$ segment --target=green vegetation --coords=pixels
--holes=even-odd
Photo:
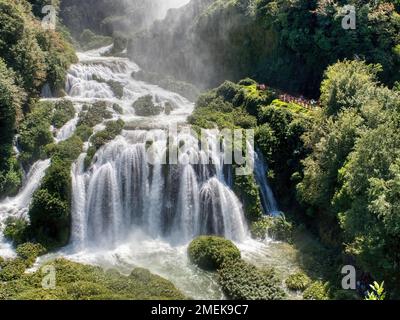
[[[230,298],[236,300],[263,300],[282,299],[285,295],[273,269],[259,269],[254,266],[243,261],[241,257],[239,249],[230,241],[220,237],[212,236],[200,236],[192,241],[188,248],[188,254],[191,262],[203,269],[213,271],[217,271],[220,285],[226,295]]]
[[[96,152],[104,145],[111,141],[120,134],[125,124],[123,120],[120,119],[116,121],[109,121],[105,123],[105,129],[94,134],[90,139],[91,147],[88,149],[86,158],[85,159],[85,168],[89,167]]]
[[[160,105],[156,105],[153,101],[153,97],[151,95],[147,95],[143,97],[141,97],[135,101],[132,105],[132,106],[135,110],[136,115],[146,117],[160,115],[163,110],[163,109]]]
[[[0,299],[3,300],[81,300],[172,300],[185,299],[182,293],[177,290],[172,283],[158,276],[151,274],[148,270],[137,268],[133,270],[129,276],[123,276],[117,271],[113,270],[105,271],[99,267],[80,264],[61,259],[49,262],[44,265],[37,271],[33,273],[24,274],[25,268],[24,261],[20,258],[1,263],[0,279],[8,282],[0,282]],[[56,272],[56,287],[53,289],[43,289],[42,285],[43,275],[42,270],[49,266],[54,267]]]
[[[20,245],[16,248],[16,252],[19,258],[21,258],[25,263],[27,268],[31,267],[34,263],[37,257],[46,252],[45,248],[39,244],[27,243],[25,243]]]
[[[54,112],[52,120],[52,125],[56,128],[58,129],[65,125],[67,122],[74,118],[75,114],[75,109],[72,102],[68,100],[62,100],[57,102],[56,102],[54,106]]]
[[[27,167],[40,159],[45,159],[46,157],[45,146],[53,142],[53,136],[50,130],[52,119],[53,110],[54,106],[52,102],[38,102],[33,105],[30,113],[28,113],[24,120],[20,125],[18,143],[21,150],[20,160],[26,168]]]
[[[201,87],[215,87],[226,79],[236,81],[250,75],[257,80],[286,91],[317,97],[324,70],[341,59],[353,59],[356,55],[369,62],[382,64],[384,71],[379,78],[390,86],[399,79],[400,58],[398,46],[400,42],[399,6],[397,0],[368,1],[350,0],[345,2],[338,0],[331,1],[319,0],[259,0],[255,1],[241,0],[201,0],[170,14],[162,21],[153,25],[150,29],[133,35],[128,47],[128,52],[146,70],[171,75],[179,80],[190,81]],[[356,9],[357,28],[353,30],[343,30],[341,22],[345,14],[344,5],[354,5]],[[176,51],[177,46],[182,50]]]
[[[280,284],[273,269],[259,269],[241,260],[231,261],[227,260],[218,271],[219,281],[223,290],[228,297],[235,300],[277,300],[282,299],[286,296],[280,286]]]
[[[329,298],[328,284],[320,281],[316,281],[312,283],[304,290],[303,294],[303,298],[307,300],[328,300]]]
[[[11,240],[14,244],[15,245],[19,245],[25,242],[25,241],[28,237],[27,233],[28,227],[28,223],[25,219],[9,217],[6,221],[5,223],[5,227],[3,233],[6,239]]]
[[[370,287],[371,287],[372,291],[369,291],[367,297],[364,299],[369,300],[385,300],[386,294],[384,290],[384,282],[383,282],[380,284],[375,281]]]
[[[86,51],[110,45],[113,43],[113,39],[111,37],[99,35],[95,34],[95,33],[88,29],[83,30],[83,31],[79,37],[79,44],[82,50]]]
[[[223,263],[227,260],[235,260],[240,259],[240,252],[234,244],[230,241],[223,238],[212,236],[201,236],[192,241],[189,246],[188,251],[191,262],[195,264],[201,268],[207,270],[216,270],[220,268]]]
[[[285,283],[287,287],[291,290],[298,291],[303,291],[310,285],[311,281],[311,279],[305,274],[301,272],[293,274],[292,274],[286,279]]]
[[[285,216],[282,214],[276,217],[269,216],[265,216],[258,220],[253,222],[251,226],[251,232],[253,237],[264,240],[268,236],[276,240],[281,241],[285,241],[289,243],[293,242],[294,227],[292,222],[288,221]]]
[[[98,101],[89,106],[84,107],[79,115],[79,117],[78,126],[83,125],[85,125],[89,127],[93,127],[100,123],[105,119],[111,119],[112,117],[112,112],[111,112],[107,109],[108,105],[107,102],[103,101]]]

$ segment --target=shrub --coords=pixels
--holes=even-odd
[[[91,127],[82,124],[76,128],[75,135],[79,137],[81,140],[82,141],[88,141],[92,134],[93,134],[93,130]]]
[[[74,118],[75,114],[75,109],[72,102],[68,100],[61,100],[55,104],[55,109],[54,114],[52,120],[52,125],[56,128],[60,128],[66,124],[69,121]]]
[[[5,225],[5,227],[3,233],[6,239],[13,241],[14,244],[17,245],[21,244],[26,241],[28,235],[27,234],[28,223],[25,219],[19,218],[10,217],[6,220]]]
[[[113,39],[110,37],[105,36],[97,35],[90,30],[89,29],[85,29],[81,34],[79,38],[79,43],[82,49],[86,51],[86,50],[90,50],[110,45],[113,43]]]
[[[279,282],[273,269],[259,269],[239,259],[234,261],[229,260],[222,264],[221,268],[218,271],[220,284],[224,292],[230,299],[239,300],[274,300],[283,299],[285,295],[284,291],[279,286]]]
[[[154,116],[159,115],[162,111],[162,107],[154,104],[153,99],[151,95],[147,95],[145,96],[140,98],[134,102],[132,106],[135,110],[136,115],[145,117],[146,116]]]
[[[207,270],[215,270],[219,268],[224,261],[229,260],[233,260],[240,259],[240,252],[238,248],[229,240],[220,237],[212,236],[200,236],[191,242],[189,246],[188,251],[189,257],[192,262],[201,268]]]
[[[307,300],[328,300],[329,298],[329,294],[328,283],[324,283],[321,281],[315,281],[308,286],[303,293],[303,298]]]
[[[22,259],[18,258],[15,259],[7,260],[5,260],[2,264],[2,266],[0,270],[0,281],[11,281],[19,278],[24,274],[26,267],[25,263]]]
[[[300,272],[293,274],[288,277],[285,282],[286,286],[291,290],[298,291],[304,291],[308,286],[311,282],[311,279],[305,274],[301,272]]]
[[[234,181],[234,190],[241,200],[243,204],[246,217],[250,221],[256,221],[262,218],[263,214],[259,187],[256,182],[254,175],[236,175]]]
[[[38,256],[42,255],[46,251],[44,247],[40,244],[28,243],[30,242],[19,245],[16,249],[16,252],[19,258],[21,258],[25,263],[28,268],[32,266]]]
[[[252,223],[251,228],[251,232],[254,237],[260,239],[264,239],[268,236],[273,238],[275,240],[282,241],[286,241],[290,243],[293,241],[293,235],[294,229],[292,223],[286,220],[285,216],[282,214],[276,217],[270,216],[265,216],[261,219]]]
[[[90,126],[88,127],[93,127],[99,124],[104,120],[102,119],[110,119],[112,118],[112,114],[111,112],[107,110],[107,102],[103,101],[97,101],[90,106],[86,106],[86,108],[82,108],[82,110],[79,115],[79,117],[78,126],[83,125]]]

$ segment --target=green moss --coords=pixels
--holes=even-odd
[[[303,291],[310,285],[311,281],[311,279],[305,274],[301,272],[297,272],[299,273],[292,274],[286,279],[285,283],[287,287],[291,290],[296,291]]]
[[[150,116],[155,116],[160,114],[163,110],[161,106],[154,104],[152,95],[147,95],[143,97],[141,97],[134,102],[132,106],[135,110],[136,115],[145,117]]]
[[[106,83],[110,88],[113,92],[115,97],[116,97],[119,99],[121,99],[123,97],[124,89],[123,85],[120,82],[112,80],[106,80],[102,78],[95,75],[93,75],[93,80],[94,80],[101,83]]]
[[[240,252],[238,248],[229,240],[220,237],[212,236],[200,236],[191,242],[189,246],[188,251],[189,257],[192,262],[201,268],[207,270],[217,270],[221,266],[224,261],[229,260],[233,260],[240,259]]]
[[[45,266],[54,266],[56,273],[56,287],[53,289],[43,289],[41,284],[43,277],[42,268],[35,272],[21,276],[13,277],[9,277],[10,281],[0,283],[0,299],[9,300],[21,299],[24,300],[39,300],[43,299],[62,300],[170,300],[184,299],[185,297],[176,289],[172,283],[143,269],[134,269],[129,276],[124,276],[115,271],[105,271],[99,267],[80,264],[61,259],[45,263]]]
[[[324,283],[321,281],[316,281],[312,283],[311,283],[303,293],[303,298],[307,300],[328,300],[329,298],[329,294],[328,283]]]
[[[218,271],[220,285],[225,293],[230,299],[237,300],[274,300],[283,299],[285,295],[284,291],[279,286],[279,282],[273,269],[259,269],[252,265],[240,260],[227,260]]]

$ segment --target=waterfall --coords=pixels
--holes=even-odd
[[[208,234],[220,235],[233,240],[243,240],[248,233],[241,203],[226,183],[221,169],[223,164],[210,165],[210,161],[194,165],[188,160],[204,157],[204,152],[199,150],[197,143],[191,146],[188,142],[182,148],[182,153],[176,165],[166,165],[161,162],[167,151],[168,135],[159,130],[128,130],[96,153],[96,159],[89,171],[84,173],[82,167],[83,156],[79,158],[72,170],[73,178],[73,226],[72,243],[78,247],[87,246],[112,246],[125,238],[133,231],[139,229],[155,238],[162,237],[174,243],[185,243],[197,235]],[[174,141],[170,140],[169,144],[177,143],[189,138],[184,129]],[[214,145],[209,148],[215,152],[218,139],[213,139]],[[209,157],[215,160],[220,158],[215,154]],[[147,141],[153,141],[150,148]]]

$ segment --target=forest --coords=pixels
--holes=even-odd
[[[400,0],[383,0],[159,0],[0,0],[0,300],[58,299],[63,300],[219,299],[250,300],[298,299],[313,300],[394,300],[400,298]],[[238,165],[223,164],[219,150],[224,141],[213,130],[254,130],[255,172],[242,176],[233,173]],[[165,154],[169,148],[179,149],[186,157],[212,157],[214,165],[148,165],[145,160]],[[161,132],[172,124],[207,132],[207,154],[188,143],[193,139],[185,134],[164,137]],[[42,287],[40,269],[50,265],[57,269],[57,286],[50,290]],[[357,288],[343,289],[343,266],[355,266]],[[55,30],[42,28],[45,5],[53,5],[57,16]],[[356,29],[343,29],[342,21],[349,13],[345,6],[353,6]]]

